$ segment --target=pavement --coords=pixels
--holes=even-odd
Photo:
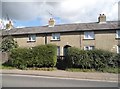
[[[87,79],[92,80],[107,81],[111,81],[118,82],[118,74],[108,73],[104,73],[96,72],[92,73],[94,72],[90,73],[92,72],[70,72],[62,70],[47,71],[32,70],[25,70],[11,69],[12,70],[2,69],[4,70],[0,71],[0,73],[5,74],[12,74],[27,75],[41,76],[54,77],[66,78],[81,79]]]

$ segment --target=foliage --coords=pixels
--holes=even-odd
[[[117,67],[117,65],[119,69],[120,67],[120,53],[115,55],[114,56],[112,59],[112,64],[114,64],[113,67]]]
[[[120,58],[120,54],[116,54],[108,51],[103,50],[99,50],[97,49],[88,51],[82,50],[79,49],[74,47],[70,47],[69,49],[68,47],[68,51],[66,57],[66,66],[69,68],[74,68],[89,69],[94,69],[99,71],[100,70],[104,68],[112,67],[113,68],[118,67],[118,63],[120,62],[119,60]]]
[[[56,53],[57,47],[54,45],[50,45],[50,44],[48,45],[43,45],[37,46],[31,49],[29,48],[18,48],[11,50],[10,59],[8,63],[12,66],[22,69],[26,69],[28,67],[53,67],[55,66],[57,61],[57,57]]]
[[[4,52],[8,52],[13,49],[18,47],[17,43],[13,38],[12,36],[6,36],[8,37],[4,37],[2,41],[0,49]]]
[[[34,66],[35,65],[39,67],[54,67],[56,65],[57,59],[57,54],[56,56],[57,50],[57,46],[49,44],[47,45],[45,45],[37,46],[33,48],[33,51],[34,55],[33,53],[34,59],[37,61],[33,61],[32,60],[32,64],[34,62]]]

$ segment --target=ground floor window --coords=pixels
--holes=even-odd
[[[60,56],[60,46],[57,46],[57,56]]]
[[[120,53],[120,46],[117,46],[117,53]]]
[[[84,50],[92,50],[96,47],[93,46],[84,46]]]

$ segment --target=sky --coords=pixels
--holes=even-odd
[[[55,19],[57,25],[58,24],[63,24],[80,23],[97,22],[99,14],[105,14],[107,18],[107,21],[111,21],[118,20],[118,4],[119,0],[1,0],[0,7],[0,18],[5,20],[8,16],[13,21],[14,27],[20,28],[21,27],[41,26],[44,26],[48,25],[48,21],[51,17]]]

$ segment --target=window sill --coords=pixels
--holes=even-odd
[[[60,41],[60,39],[51,39],[51,41]]]
[[[34,40],[28,40],[27,42],[29,43],[30,42],[37,42]]]
[[[93,39],[88,39],[84,38],[83,40],[95,40],[95,38]]]
[[[120,38],[115,38],[116,40],[120,40]]]

